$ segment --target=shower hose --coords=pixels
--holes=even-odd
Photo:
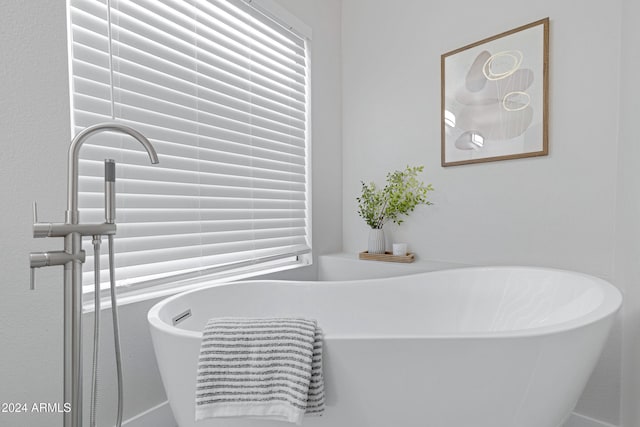
[[[95,285],[94,298],[94,331],[91,398],[90,421],[90,427],[96,427],[97,398],[98,380],[98,371],[100,331],[100,256],[101,236],[93,236],[94,256],[94,281]],[[112,312],[113,328],[117,381],[117,414],[116,427],[121,427],[123,414],[123,394],[122,365],[120,343],[119,325],[115,285],[115,275],[113,235],[108,235],[108,256],[110,283],[110,291]]]

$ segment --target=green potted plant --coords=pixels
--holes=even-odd
[[[427,200],[427,193],[434,190],[431,184],[426,185],[418,179],[417,174],[423,171],[424,166],[417,166],[413,167],[407,166],[404,170],[388,173],[386,177],[386,185],[382,188],[377,187],[372,181],[368,184],[362,182],[361,195],[356,198],[358,205],[358,213],[370,228],[368,247],[368,252],[372,254],[380,254],[385,253],[385,241],[383,228],[384,224],[390,221],[399,225],[405,220],[402,220],[420,204],[429,205],[433,204]]]

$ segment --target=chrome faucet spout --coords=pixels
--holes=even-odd
[[[87,139],[94,134],[107,131],[117,132],[131,136],[143,145],[147,152],[152,164],[156,164],[159,162],[157,154],[154,148],[147,138],[139,132],[132,128],[122,124],[114,122],[105,122],[88,127],[77,134],[71,142],[68,157],[68,188],[67,223],[78,224],[78,161],[80,148]]]

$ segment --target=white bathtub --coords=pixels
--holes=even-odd
[[[583,274],[538,268],[496,267],[448,270],[401,277],[361,281],[318,282],[253,281],[211,286],[170,297],[153,307],[148,315],[158,363],[171,408],[180,427],[261,427],[286,425],[271,421],[216,419],[194,422],[194,405],[196,368],[202,329],[208,318],[222,316],[301,316],[317,319],[325,332],[325,371],[327,410],[322,418],[306,418],[303,425],[315,427],[560,427],[571,412],[598,358],[622,299],[618,290],[605,281]],[[193,314],[173,327],[172,320],[188,310]]]

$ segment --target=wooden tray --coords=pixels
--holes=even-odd
[[[391,262],[410,263],[415,261],[415,253],[409,253],[404,256],[395,256],[390,252],[386,252],[383,254],[369,254],[367,250],[359,253],[359,259],[364,260],[369,260]]]

